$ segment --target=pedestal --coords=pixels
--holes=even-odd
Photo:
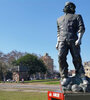
[[[60,91],[48,91],[48,100],[90,100],[90,93],[73,93],[71,92],[72,93],[68,92],[70,93],[66,92],[68,93],[63,93]]]

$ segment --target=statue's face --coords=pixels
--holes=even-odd
[[[65,13],[75,13],[75,5],[71,3],[70,3],[66,5],[65,6],[63,10]]]

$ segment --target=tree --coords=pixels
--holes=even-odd
[[[0,52],[0,80],[3,79],[1,80],[5,80],[7,75],[7,73],[12,73],[12,69],[13,67],[12,62],[18,59],[26,54],[26,53],[19,52],[15,50],[11,51],[10,53],[6,54],[5,54],[2,52]],[[10,78],[11,78],[11,77],[10,76]]]
[[[8,71],[8,67],[4,62],[0,62],[0,72],[1,76],[0,74],[1,78],[0,76],[1,80],[6,80],[6,76]]]
[[[15,64],[20,66],[24,66],[28,67],[29,76],[32,74],[36,74],[36,72],[40,72],[45,73],[46,71],[47,70],[45,65],[43,61],[35,55],[31,54],[26,54],[26,55],[22,57],[15,61],[17,62],[14,62]]]
[[[2,79],[2,64],[0,62],[0,82]]]
[[[6,54],[6,57],[9,64],[11,64],[13,61],[18,59],[26,54],[26,53],[19,52],[19,51],[14,50],[10,52],[11,53]]]

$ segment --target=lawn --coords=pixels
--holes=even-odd
[[[43,80],[36,80],[24,81],[24,83],[31,83],[42,84],[53,85],[56,84],[54,85],[59,85],[60,84],[60,80],[58,79],[45,79]],[[17,83],[23,83],[21,81]],[[8,83],[12,83],[10,82],[5,82]],[[3,83],[2,81],[1,83]]]
[[[36,93],[26,92],[22,92],[18,91],[18,92],[4,91],[0,91],[0,100],[47,100],[47,93],[40,93],[34,92]]]
[[[35,83],[46,84],[51,85],[52,83],[52,85],[56,84],[60,84],[60,83],[59,79],[46,79],[44,80],[35,80],[25,81],[25,83]]]

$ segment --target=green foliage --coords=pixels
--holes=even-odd
[[[47,70],[45,65],[42,60],[37,57],[36,55],[30,54],[26,54],[26,55],[20,58],[16,61],[16,65],[23,66],[24,66],[28,67],[30,75],[31,74],[35,74],[37,72],[41,72],[45,73],[46,71]],[[15,63],[15,62],[14,61],[14,63]]]

